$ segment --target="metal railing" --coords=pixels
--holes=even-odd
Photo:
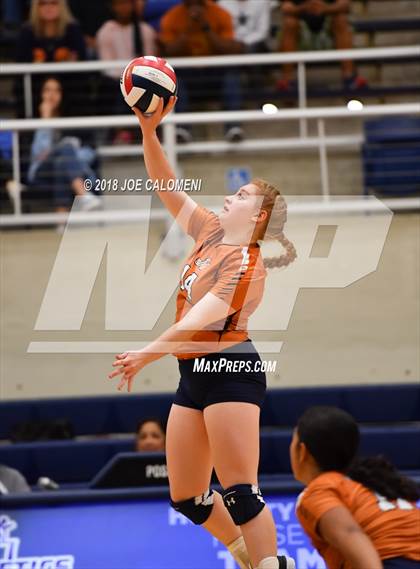
[[[396,59],[408,57],[420,57],[420,45],[341,50],[334,50],[282,53],[235,55],[196,57],[168,58],[174,69],[205,67],[220,67],[233,66],[238,67],[297,63],[297,81],[298,103],[299,108],[306,108],[307,101],[306,64],[339,61],[348,59],[359,61],[375,59],[380,62],[385,59]],[[113,61],[97,61],[53,63],[33,63],[1,64],[0,69],[0,75],[22,75],[23,83],[25,107],[25,115],[28,119],[33,116],[32,95],[32,75],[46,73],[60,73],[104,71],[118,68],[122,70],[128,62],[124,60],[117,60]],[[307,132],[305,120],[300,123],[301,136],[306,136]]]
[[[352,111],[344,107],[336,107],[284,110],[279,110],[276,114],[268,115],[261,111],[235,111],[171,114],[166,117],[162,123],[165,150],[173,167],[177,171],[177,160],[176,125],[183,124],[218,123],[235,120],[243,122],[254,121],[277,121],[307,119],[316,119],[318,128],[318,136],[281,140],[282,148],[318,148],[319,152],[322,194],[327,200],[330,193],[327,150],[328,146],[346,146],[360,143],[362,137],[348,136],[326,136],[325,120],[333,118],[347,119],[357,117],[366,117],[393,115],[403,115],[420,113],[420,103],[406,103],[404,104],[364,106],[361,110]],[[127,115],[112,117],[95,117],[89,118],[83,117],[47,119],[19,119],[2,121],[1,130],[8,130],[13,132],[13,177],[19,186],[20,180],[19,147],[19,132],[35,130],[40,127],[47,128],[58,128],[62,130],[74,128],[83,129],[91,129],[96,127],[133,126],[137,124],[136,117]],[[27,217],[21,215],[20,195],[17,191],[14,201],[14,215],[20,219]],[[254,141],[262,149],[270,148],[269,139]],[[231,144],[234,148],[241,149],[243,143]],[[141,147],[137,146],[135,151],[140,154]],[[252,145],[248,140],[248,150]]]
[[[173,167],[177,170],[178,155],[188,153],[231,151],[238,152],[273,149],[319,148],[322,194],[326,199],[330,194],[327,147],[358,146],[362,141],[362,135],[326,135],[325,120],[336,118],[370,117],[375,116],[413,114],[420,112],[420,104],[412,103],[381,105],[369,105],[360,110],[349,110],[345,107],[306,108],[306,63],[337,61],[345,59],[363,60],[384,59],[420,56],[420,45],[406,47],[361,49],[307,52],[190,58],[174,58],[169,61],[175,68],[190,67],[231,66],[280,64],[289,62],[298,63],[298,79],[299,109],[278,110],[275,114],[268,115],[260,110],[183,113],[172,113],[163,123],[164,146]],[[298,120],[300,127],[300,137],[247,140],[235,144],[222,141],[208,141],[177,145],[175,127],[180,124],[207,124],[233,121],[248,122],[279,121]],[[19,132],[35,130],[39,128],[84,129],[135,126],[137,122],[134,116],[123,115],[104,117],[82,117],[47,119],[15,119],[1,121],[0,130],[13,131],[13,177],[19,187],[20,181]],[[25,87],[25,100],[32,100],[31,75],[48,72],[82,72],[112,69],[125,66],[126,61],[88,62],[32,64],[2,64],[0,75],[23,75]],[[137,144],[132,146],[102,148],[102,156],[134,155],[142,153]],[[21,215],[21,203],[19,191],[13,196],[15,221],[27,217]],[[317,136],[308,136],[307,121],[312,119],[317,121]]]

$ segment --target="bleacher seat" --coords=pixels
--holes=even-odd
[[[102,466],[117,453],[132,450],[134,442],[134,431],[139,420],[153,416],[166,420],[173,398],[173,393],[147,395],[83,397],[68,399],[56,399],[0,402],[0,438],[7,438],[15,424],[20,421],[52,420],[67,419],[72,425],[76,435],[96,435],[96,439],[82,440],[48,441],[0,445],[0,462],[16,468],[23,473],[32,485],[41,476],[47,476],[61,483],[88,483]],[[306,408],[315,405],[334,405],[346,410],[361,424],[361,453],[365,455],[386,454],[400,469],[420,472],[420,385],[414,384],[400,385],[343,386],[275,389],[268,390],[261,416],[261,446],[260,473],[268,475],[285,475],[290,473],[289,448],[293,427]],[[118,438],[99,437],[110,433],[132,433],[130,437]]]
[[[0,463],[16,468],[25,475],[29,483],[34,484],[40,476],[47,476],[61,483],[89,482],[104,465],[118,452],[128,452],[133,450],[134,437],[121,439],[99,439],[87,441],[54,441],[0,446]],[[385,454],[399,469],[406,470],[420,471],[420,429],[417,425],[403,426],[361,427],[361,455]],[[260,472],[264,474],[290,474],[289,447],[292,436],[292,429],[273,429],[269,431],[263,431],[261,435]]]
[[[173,393],[122,396],[105,396],[65,398],[55,398],[40,400],[0,401],[0,439],[7,439],[16,423],[31,421],[67,419],[72,424],[75,436],[96,435],[111,433],[133,433],[139,420],[154,416],[166,421],[173,398]],[[294,427],[298,417],[308,407],[314,405],[336,405],[352,414],[358,422],[381,423],[415,421],[420,421],[420,386],[413,383],[400,385],[346,386],[269,389],[262,409],[261,420],[261,427]]]
[[[370,386],[364,386],[362,391],[356,388],[346,388],[342,390],[342,397],[341,406],[346,410],[360,423],[383,423],[416,422],[420,422],[420,387],[416,385],[412,385],[412,390],[405,385],[399,386],[393,386],[374,385]]]
[[[291,427],[295,426],[298,418],[303,412],[307,408],[314,405],[324,405],[341,406],[341,395],[339,390],[332,388],[323,389],[321,388],[300,388],[295,389],[284,389],[268,390],[266,398],[262,409],[261,418],[261,426]]]
[[[98,439],[91,441],[47,441],[32,443],[25,443],[0,447],[0,464],[5,464],[20,471],[26,478],[30,484],[35,484],[39,477],[46,476],[56,481],[68,483],[87,482],[93,478],[98,471],[117,453],[133,451],[134,438],[119,440]]]
[[[378,454],[383,454],[401,470],[420,470],[420,427],[416,426],[400,426],[396,427],[388,426],[386,427],[372,427],[361,429],[361,438],[360,453],[364,456],[372,456]]]
[[[162,16],[166,12],[175,5],[180,3],[180,0],[150,0],[146,3],[144,15],[144,19],[157,30],[159,29],[159,23]]]
[[[411,194],[420,192],[420,117],[388,117],[366,121],[364,126],[365,142],[362,149],[364,180],[364,187],[366,195],[371,190],[384,194]]]
[[[391,385],[327,387],[315,388],[294,388],[269,390],[261,413],[261,426],[268,426],[289,427],[295,425],[298,418],[306,408],[315,405],[331,405],[340,407],[350,413],[358,422],[367,423],[381,423],[415,421],[420,421],[420,386],[413,384],[407,385]]]
[[[407,18],[403,18],[374,18],[359,20],[354,20],[352,24],[354,31],[360,33],[392,32],[411,31],[415,31],[420,30],[420,17],[413,17]]]
[[[165,423],[174,397],[165,393],[146,397],[142,396],[134,400],[129,397],[122,399],[120,398],[116,401],[114,410],[117,430],[114,432],[133,432],[140,420],[146,417],[158,417]]]
[[[0,402],[0,439],[7,439],[15,425],[22,422],[68,419],[72,425],[75,436],[92,435],[98,435],[106,433],[133,433],[139,420],[146,417],[156,416],[165,422],[173,399],[173,394],[163,393],[165,394],[141,395],[133,395],[129,397],[102,396],[92,397],[56,398],[41,400],[6,401]]]

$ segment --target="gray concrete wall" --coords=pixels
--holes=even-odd
[[[277,359],[277,371],[269,376],[269,385],[277,387],[290,386],[418,381],[420,376],[419,355],[420,336],[419,323],[419,275],[420,243],[419,214],[411,213],[394,216],[376,271],[344,288],[301,288],[286,330],[267,333],[259,331],[251,335],[256,340],[276,340],[285,342],[279,355],[265,354],[266,359]],[[134,345],[141,340],[154,338],[174,320],[174,296],[167,306],[152,332],[105,331],[105,302],[106,262],[102,263],[80,332],[76,331],[34,331],[35,323],[62,237],[53,230],[40,230],[3,232],[1,236],[1,398],[5,399],[102,394],[113,394],[116,388],[107,378],[113,358],[111,354],[27,354],[30,341],[117,341]],[[168,356],[146,368],[137,378],[134,389],[138,392],[173,391],[177,384],[177,368],[175,359]],[[126,254],[135,257],[136,251],[147,246],[137,240],[135,227],[128,225],[110,230]],[[102,228],[86,228],[72,231],[82,260],[85,246],[101,238]],[[172,264],[167,260],[151,290],[141,292],[152,302],[162,282],[173,277],[182,261]],[[158,247],[162,224],[156,224],[150,230],[148,255],[150,259]],[[355,250],[359,256],[364,247],[356,218],[353,233]],[[83,264],[69,273],[69,284],[77,291]],[[305,229],[292,221],[288,231],[298,243]],[[282,300],[282,285],[270,297],[273,307]],[[124,295],[124,282],[120,282],[121,290]],[[318,245],[322,247],[322,234]]]

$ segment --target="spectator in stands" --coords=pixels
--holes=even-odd
[[[148,419],[140,421],[136,430],[136,437],[135,450],[141,452],[165,452],[165,438],[166,438],[164,426],[160,420],[156,418],[148,418]]]
[[[203,56],[242,53],[244,48],[242,43],[234,39],[233,23],[230,14],[223,8],[210,0],[184,0],[180,4],[173,7],[163,16],[160,23],[161,31],[160,37],[165,55],[170,57],[185,56]],[[215,99],[222,90],[223,108],[227,110],[237,110],[241,108],[242,100],[239,70],[223,67],[216,68],[205,68],[177,69],[177,75],[179,86],[177,112],[188,112],[191,108],[191,98],[201,95]],[[225,125],[225,136],[228,141],[240,141],[243,137],[243,131],[238,124]],[[187,142],[191,141],[191,132],[185,128],[177,128],[178,141]]]
[[[318,34],[326,27],[330,26],[336,49],[349,49],[353,47],[352,30],[348,18],[348,13],[350,9],[350,0],[283,0],[282,5],[283,18],[280,50],[284,52],[290,52],[297,51],[302,22],[314,34]],[[354,63],[350,60],[346,60],[341,63],[344,87],[349,90],[356,90],[366,86],[366,80],[357,73]],[[283,92],[292,88],[291,82],[294,70],[294,64],[284,64],[283,69],[283,76],[276,86]]]
[[[86,193],[84,183],[85,179],[90,179],[93,187],[96,177],[92,165],[95,159],[95,153],[91,147],[82,145],[79,138],[64,136],[59,132],[48,128],[41,128],[35,132],[31,148],[31,155],[28,180],[31,185],[52,191],[55,208],[58,212],[67,211],[71,205],[75,195],[80,197],[81,209],[88,210],[99,208],[101,204],[100,198],[91,193]],[[39,115],[43,120],[63,116],[63,86],[57,78],[50,77],[43,83],[41,91],[41,102],[39,106]]]
[[[4,495],[9,494],[31,492],[30,488],[24,476],[18,471],[14,469],[4,465],[0,464],[0,495]]]
[[[290,448],[291,465],[295,478],[307,486],[298,499],[296,512],[299,520],[315,547],[324,558],[328,569],[339,569],[345,567],[377,569],[406,569],[419,567],[420,555],[419,541],[420,511],[416,506],[420,493],[416,483],[404,477],[383,457],[356,459],[359,442],[359,429],[352,416],[336,407],[311,407],[305,411],[298,421]]]
[[[96,59],[96,34],[99,29],[106,21],[110,19],[112,15],[111,13],[110,2],[106,0],[68,0],[72,12],[80,23],[87,49],[87,59]]]
[[[37,63],[50,62],[76,61],[85,59],[85,46],[82,33],[79,25],[74,19],[68,7],[66,0],[32,0],[30,22],[23,27],[17,44],[17,62],[33,62]]]
[[[4,213],[3,209],[5,205],[7,210],[10,206],[10,200],[12,199],[13,177],[12,161],[13,151],[13,136],[12,131],[0,131],[0,207],[1,213]]]
[[[29,22],[23,27],[17,43],[17,61],[38,63],[51,62],[71,62],[86,59],[85,43],[80,26],[73,17],[66,0],[32,0]],[[72,106],[78,108],[78,115],[81,108],[86,105],[86,87],[82,91],[78,88],[82,81],[86,82],[86,77],[71,73],[64,73],[60,79],[68,92],[73,94],[72,99]],[[22,84],[20,80],[15,88],[18,101],[18,112],[20,116],[24,116],[23,107],[23,101]],[[39,93],[41,84],[45,79],[46,75],[34,75],[32,81],[34,93]],[[37,108],[40,101],[35,99],[33,107]],[[78,98],[78,93],[82,100]]]
[[[267,42],[270,29],[271,3],[269,1],[265,2],[258,0],[220,0],[218,4],[230,13],[233,19],[235,34],[235,39],[242,43],[244,47],[244,51],[248,53],[263,53],[268,51]]]
[[[146,0],[112,0],[112,12],[114,17],[103,24],[97,33],[96,40],[98,56],[102,60],[122,60],[129,61],[135,57],[143,55],[158,55],[158,50],[156,33],[153,28],[142,20]],[[131,112],[123,99],[120,90],[119,81],[121,72],[120,68],[104,71],[99,91],[104,109],[105,114],[123,114]],[[134,136],[130,130],[118,130],[114,139],[114,143],[125,143],[132,142]]]

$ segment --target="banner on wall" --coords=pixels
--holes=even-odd
[[[87,503],[41,506],[9,510],[0,516],[0,569],[238,569],[227,549],[203,529],[196,526],[161,500],[104,503]],[[310,544],[295,516],[296,497],[286,496],[271,496],[266,501],[273,513],[278,535],[279,553],[288,555],[296,559],[298,569],[326,569],[323,560]]]

